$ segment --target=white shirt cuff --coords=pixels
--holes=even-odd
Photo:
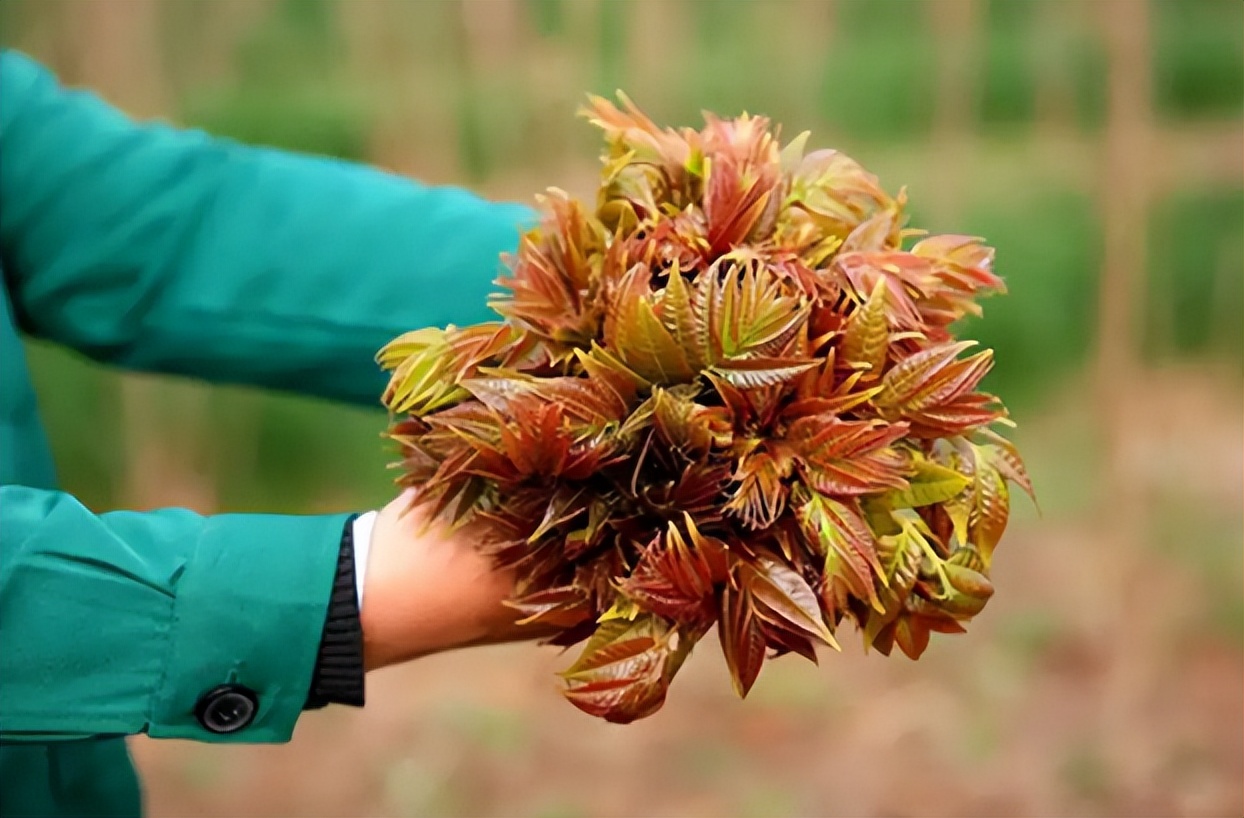
[[[366,576],[373,528],[378,515],[378,511],[371,511],[358,516],[352,524],[352,531],[355,565],[356,588],[359,610],[362,611]]]

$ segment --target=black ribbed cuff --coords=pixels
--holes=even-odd
[[[303,709],[320,709],[332,703],[360,707],[364,706],[364,688],[365,672],[360,611],[356,580],[353,534],[353,527],[356,517],[351,517],[346,523],[342,535],[337,569],[308,697]]]

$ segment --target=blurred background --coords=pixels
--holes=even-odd
[[[695,654],[659,715],[623,729],[595,722],[560,700],[552,674],[566,659],[525,645],[437,657],[374,677],[366,710],[310,713],[289,746],[223,748],[135,739],[152,815],[584,816],[1241,815],[1244,803],[1244,604],[1242,600],[1244,329],[1244,5],[1236,0],[783,0],[414,0],[6,0],[0,7],[2,37],[139,117],[161,117],[241,140],[369,162],[428,181],[466,185],[490,196],[526,199],[551,184],[590,196],[600,149],[593,130],[573,114],[586,93],[624,89],[660,123],[696,126],[700,111],[761,113],[863,162],[892,191],[908,185],[915,225],[987,236],[1011,290],[965,331],[998,350],[991,384],[1011,405],[1043,510],[1019,498],[995,565],[998,594],[967,636],[937,638],[921,663],[864,655],[854,641],[816,667],[792,657],[767,665],[747,703],[735,701],[714,641]],[[390,495],[382,414],[263,394],[108,373],[57,350],[31,345],[32,364],[66,486],[96,509],[182,504],[201,510],[310,512],[376,506]]]

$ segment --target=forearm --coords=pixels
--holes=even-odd
[[[54,739],[145,732],[153,736],[209,741],[275,742],[287,740],[308,699],[347,516],[295,517],[268,515],[227,515],[205,517],[182,510],[93,514],[67,494],[10,486],[0,487],[0,645],[0,732],[6,740]],[[204,722],[203,709],[211,692],[227,686],[254,695],[255,710],[241,729],[221,731]]]
[[[366,665],[369,671],[440,652],[475,646],[527,639],[549,635],[541,629],[517,624],[518,612],[507,604],[514,588],[514,571],[500,567],[479,548],[485,533],[478,523],[456,527],[441,519],[429,519],[424,508],[411,508],[412,493],[407,492],[379,511],[372,534],[362,618]]]
[[[265,515],[200,516],[184,510],[93,514],[67,494],[12,486],[0,487],[0,645],[0,736],[5,740],[47,741],[144,732],[154,737],[263,743],[287,741],[302,710],[332,704],[363,705],[364,672],[447,650],[539,636],[542,632],[516,624],[516,612],[506,604],[514,578],[479,550],[479,528],[455,528],[409,509],[410,495],[403,495],[375,514],[292,517]]]
[[[62,89],[50,74],[18,54],[0,56],[0,142],[5,156],[0,168],[0,243],[20,322],[26,331],[121,366],[268,387],[375,405],[385,384],[372,357],[390,338],[414,327],[472,324],[491,317],[485,302],[501,269],[499,254],[513,250],[533,215],[526,207],[488,202],[464,190],[420,184],[359,165],[251,147],[156,123],[136,124],[92,94]]]

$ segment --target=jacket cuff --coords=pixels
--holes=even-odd
[[[309,697],[303,709],[317,709],[333,704],[362,707],[364,703],[365,670],[360,612],[360,588],[355,555],[355,516],[348,519],[342,532],[336,573],[311,682]]]
[[[307,699],[326,619],[327,603],[339,567],[341,536],[349,515],[302,517],[267,515],[221,515],[207,518],[192,555],[174,582],[175,593],[164,678],[158,688],[146,732],[153,737],[217,742],[274,743],[288,741]]]

